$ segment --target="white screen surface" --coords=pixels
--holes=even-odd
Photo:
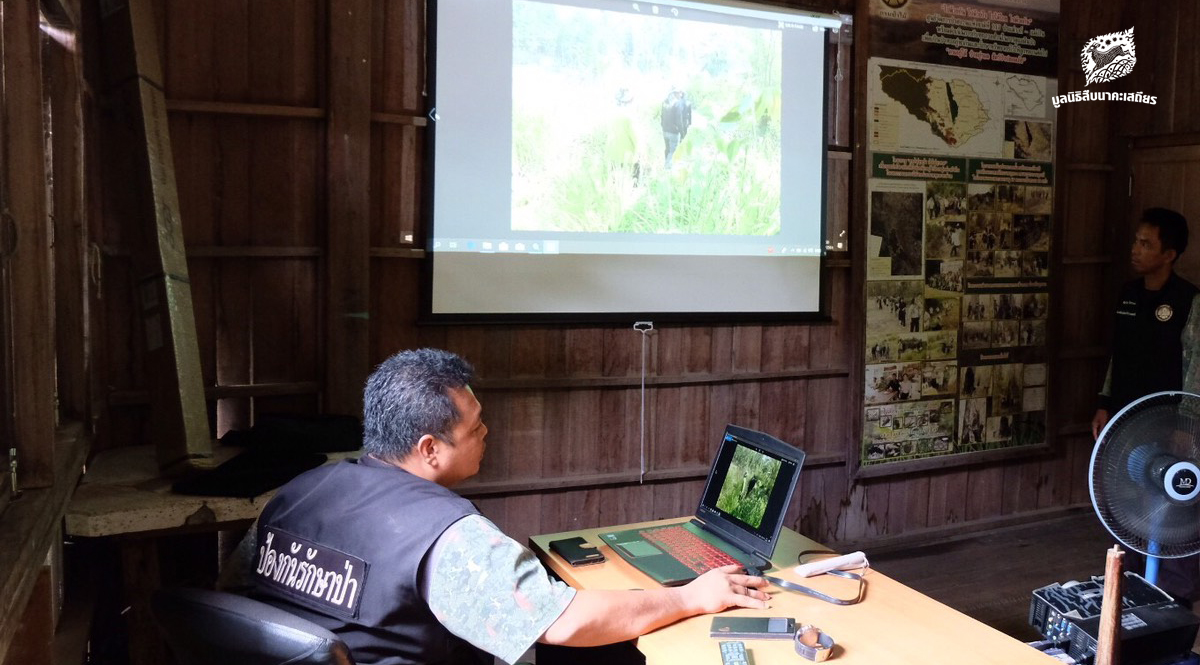
[[[492,315],[537,318],[618,318],[623,314],[809,314],[819,312],[824,202],[825,31],[841,24],[836,19],[762,6],[674,2],[438,0],[436,12],[435,106],[433,113],[433,178],[429,315],[451,318]]]

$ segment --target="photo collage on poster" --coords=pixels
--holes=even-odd
[[[873,58],[870,62],[871,172],[868,197],[864,418],[861,463],[868,465],[1045,443],[1047,314],[1052,220],[1053,122],[1046,95],[1053,93],[1054,79]]]

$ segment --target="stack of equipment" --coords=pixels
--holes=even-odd
[[[1189,653],[1200,625],[1200,618],[1178,604],[1167,594],[1134,572],[1125,571],[1121,606],[1120,656],[1122,665],[1144,665],[1170,662]],[[1055,583],[1033,591],[1028,622],[1047,639],[1064,645],[1068,653],[1076,662],[1087,663],[1095,656],[1105,577],[1096,576],[1082,582]]]

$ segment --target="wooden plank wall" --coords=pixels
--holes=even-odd
[[[54,402],[48,398],[55,390],[55,313],[54,308],[53,233],[47,212],[48,194],[46,183],[47,148],[44,136],[42,38],[36,4],[4,0],[0,6],[0,47],[6,64],[0,74],[4,91],[0,111],[0,226],[0,261],[4,262],[2,302],[6,321],[3,333],[12,338],[0,340],[8,357],[1,368],[6,372],[0,387],[6,393],[0,403],[6,409],[0,433],[11,432],[11,439],[2,442],[7,462],[9,447],[16,449],[22,488],[46,488],[54,483],[54,433],[57,422]]]
[[[468,490],[486,513],[514,536],[688,513],[693,509],[711,450],[727,421],[765,430],[805,449],[810,454],[789,524],[822,541],[859,542],[964,529],[1041,515],[1087,501],[1086,465],[1091,443],[1087,425],[1103,369],[1107,291],[1114,238],[1095,229],[1113,185],[1109,117],[1100,105],[1073,105],[1060,114],[1058,203],[1051,379],[1054,417],[1048,455],[863,480],[854,478],[861,399],[862,287],[856,271],[864,227],[854,135],[860,131],[862,57],[847,46],[839,55],[846,82],[835,95],[829,186],[832,231],[846,230],[847,251],[830,257],[830,322],[800,325],[663,326],[647,337],[627,327],[505,326],[417,327],[416,321],[423,238],[419,213],[424,176],[425,6],[417,0],[363,0],[370,20],[341,17],[341,0],[218,1],[159,0],[156,4],[179,189],[205,377],[215,433],[251,425],[256,414],[348,410],[369,366],[401,348],[432,344],[462,353],[477,365],[479,390],[491,432],[484,469]],[[145,403],[119,220],[108,215],[98,235],[104,250],[102,384],[110,387],[106,446],[140,442]],[[1096,6],[1075,0],[1063,2],[1064,90],[1081,88],[1077,62],[1068,62],[1086,37],[1119,27],[1123,4]],[[348,311],[328,289],[367,280],[365,360],[343,362],[339,341],[362,345],[361,331],[340,320]],[[348,54],[368,59],[370,74],[332,85]],[[865,16],[866,0],[826,0],[824,8]],[[336,154],[334,138],[369,142],[365,153]],[[333,243],[343,223],[359,234],[369,246]],[[640,426],[643,343],[647,367],[644,445]],[[335,117],[334,109],[353,109],[361,119],[369,109],[369,132],[359,133],[362,120]],[[860,47],[868,27],[860,19],[852,33]],[[364,202],[367,218],[347,220]],[[639,477],[643,444],[649,472]],[[343,42],[359,33],[364,49]],[[367,252],[365,266],[346,260]],[[1195,16],[1183,0],[1170,4]]]
[[[1129,147],[1148,136],[1160,146],[1196,144],[1200,123],[1191,107],[1197,93],[1198,47],[1191,31],[1200,21],[1200,6],[1183,0],[1154,3],[1092,3],[1081,0],[1063,0],[1060,36],[1060,92],[1086,89],[1078,54],[1085,42],[1094,36],[1135,27],[1138,61],[1131,75],[1097,89],[1157,95],[1159,103],[1087,102],[1066,104],[1059,110],[1058,141],[1056,271],[1062,277],[1054,284],[1053,301],[1071,305],[1054,308],[1060,317],[1054,326],[1056,355],[1051,370],[1053,427],[1063,454],[1059,467],[1076,479],[1085,473],[1093,441],[1087,422],[1095,407],[1095,387],[1103,382],[1112,330],[1112,311],[1118,285],[1132,276],[1128,267],[1128,251],[1138,211],[1130,210]],[[1087,486],[1076,481],[1069,492],[1060,494],[1070,501],[1088,501]]]

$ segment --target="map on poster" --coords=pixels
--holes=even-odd
[[[871,60],[869,81],[871,149],[878,152],[894,151],[955,156],[1000,157],[1003,151],[1006,102],[1004,74],[971,69],[875,58]]]
[[[1005,74],[1004,78],[1005,88],[1005,110],[1009,116],[1024,116],[1038,118],[1044,118],[1046,114],[1047,83],[1045,78],[1021,74]]]

